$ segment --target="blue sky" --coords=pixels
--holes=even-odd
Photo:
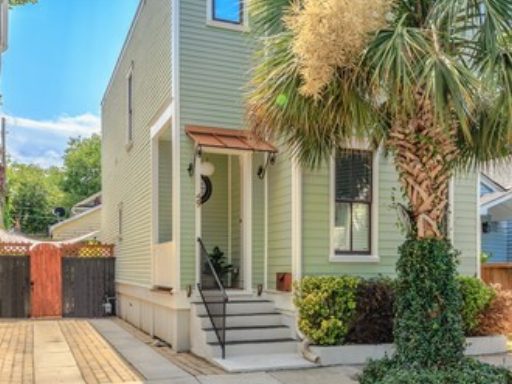
[[[1,90],[3,101],[3,112],[8,118],[8,149],[10,157],[16,161],[36,163],[42,166],[59,165],[68,138],[72,136],[87,136],[100,130],[100,103],[138,4],[138,0],[39,0],[38,4],[16,8],[10,11],[9,48],[2,57],[1,80]]]

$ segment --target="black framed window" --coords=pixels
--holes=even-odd
[[[128,113],[127,120],[128,118],[127,127],[127,142],[130,143],[133,141],[133,73],[129,73],[127,80],[127,115]]]
[[[212,0],[212,20],[223,22],[235,24],[240,24],[240,25],[244,23],[244,7],[243,0]]]
[[[335,201],[334,246],[336,254],[354,254],[371,255],[372,193],[373,177],[373,152],[347,149],[338,151],[335,160]]]

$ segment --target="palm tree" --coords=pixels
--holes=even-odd
[[[453,335],[460,331],[459,320],[450,315],[449,301],[457,310],[455,267],[444,269],[443,281],[437,280],[446,292],[437,291],[422,307],[423,313],[413,314],[407,293],[415,282],[407,280],[406,273],[413,273],[415,263],[431,269],[434,281],[437,271],[432,269],[437,260],[431,252],[443,252],[445,264],[451,266],[457,256],[450,248],[443,225],[448,209],[449,180],[458,169],[473,169],[480,164],[506,158],[511,154],[512,132],[512,0],[251,0],[252,27],[260,42],[248,98],[248,119],[253,129],[265,137],[279,139],[304,166],[315,167],[330,158],[334,151],[356,138],[367,138],[375,146],[382,146],[392,155],[411,220],[409,239],[401,249],[398,273],[402,288],[396,315],[411,319],[429,318],[427,328],[436,321],[446,328],[444,345],[423,354],[428,358],[415,361],[425,365],[443,363],[433,355],[449,349],[447,344],[452,343],[455,361],[461,361],[464,338]],[[412,355],[422,348],[414,339],[429,343],[437,337],[430,333],[425,340],[410,334],[415,330],[404,330],[403,319],[397,319],[398,335],[398,355]],[[430,292],[425,286],[415,292]],[[415,257],[423,252],[423,259]]]

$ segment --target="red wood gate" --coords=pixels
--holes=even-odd
[[[31,298],[31,317],[58,317],[62,316],[62,269],[61,265],[62,253],[60,248],[51,244],[39,244],[32,248],[30,252],[30,271],[32,291]]]

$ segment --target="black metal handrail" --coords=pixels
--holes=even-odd
[[[228,299],[224,286],[213,264],[201,238],[196,239],[199,243],[201,258],[201,282],[197,284],[198,289],[218,340],[222,351],[222,358],[225,359],[226,329],[226,310]]]

